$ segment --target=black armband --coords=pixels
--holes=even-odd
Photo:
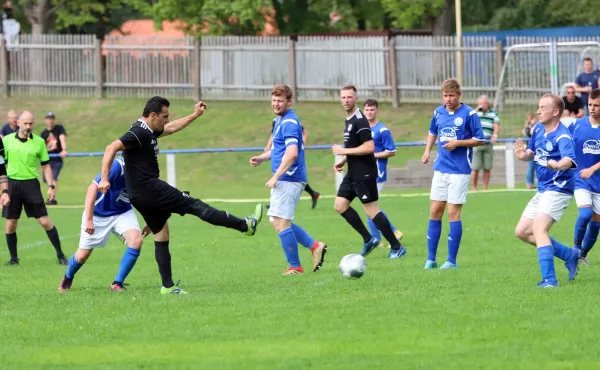
[[[1,165],[0,163],[0,177],[2,177],[2,176],[6,177],[7,173],[6,166],[3,162]]]
[[[48,161],[44,161],[40,162],[41,166],[43,166],[49,164],[49,159]]]

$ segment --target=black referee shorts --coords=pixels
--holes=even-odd
[[[376,178],[368,179],[352,180],[346,175],[341,183],[336,196],[344,198],[351,202],[356,198],[357,198],[364,204],[370,203],[378,200],[378,192]]]
[[[43,196],[40,189],[40,183],[38,179],[24,180],[18,180],[8,179],[8,189],[10,200],[10,204],[2,209],[2,217],[8,219],[20,219],[23,207],[28,218],[40,218],[48,215]]]
[[[193,205],[199,201],[185,193],[175,188],[164,181],[158,180],[145,193],[143,197],[136,197],[130,198],[131,203],[141,215],[153,234],[160,232],[163,228],[172,214],[174,213],[182,215],[189,213]]]

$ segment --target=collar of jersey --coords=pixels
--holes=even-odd
[[[20,141],[24,143],[25,142],[29,141],[29,140],[33,139],[33,135],[31,132],[30,134],[27,138],[23,139],[18,135],[18,130],[15,134],[15,138]]]

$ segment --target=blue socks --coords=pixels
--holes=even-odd
[[[544,280],[556,281],[555,269],[554,264],[554,252],[552,244],[547,246],[537,248],[538,256],[538,260],[542,277],[543,281]]]
[[[567,261],[571,256],[571,250],[570,248],[554,239],[554,238],[550,237],[553,249],[553,255],[558,258],[564,261]]]
[[[313,238],[301,227],[297,225],[292,223],[291,228],[292,226],[293,233],[294,233],[298,243],[305,247],[309,249],[311,249],[315,242],[314,238]]]
[[[462,236],[462,221],[456,221],[454,222],[449,222],[450,230],[448,238],[448,257],[447,261],[451,263],[456,264],[456,260]]]
[[[575,225],[574,234],[574,244],[575,248],[580,249],[587,229],[588,225],[592,219],[593,211],[591,207],[586,207],[580,208],[578,210],[579,215]]]
[[[427,233],[428,260],[435,261],[436,259],[436,254],[438,246],[442,228],[442,224],[441,220],[430,220]]]
[[[582,247],[581,256],[586,257],[589,252],[593,247],[597,240],[600,229],[600,222],[593,221],[589,223],[587,231],[583,240]]]
[[[278,235],[280,239],[283,250],[290,267],[300,267],[300,263],[298,249],[298,242],[293,228],[289,228],[279,233]]]
[[[381,240],[381,236],[380,232],[377,227],[374,223],[371,218],[367,217],[367,224],[370,232],[372,236],[379,240]],[[397,231],[396,230],[395,226],[389,221],[392,231],[393,232]],[[389,219],[383,210],[381,210],[382,213]]]
[[[140,250],[128,247],[127,248],[123,256],[120,264],[120,268],[114,281],[122,284],[126,278],[133,268],[140,254]]]
[[[76,261],[75,256],[76,255],[72,255],[69,260],[69,262],[65,275],[68,279],[73,279],[78,270],[82,267],[82,264],[80,264]]]

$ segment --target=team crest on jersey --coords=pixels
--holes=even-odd
[[[463,119],[460,117],[458,117],[454,119],[454,125],[458,127],[462,126],[463,122]]]
[[[546,166],[549,154],[548,152],[540,148],[536,148],[536,150],[534,158],[535,162],[543,166]]]
[[[348,127],[348,132],[351,131],[352,127],[352,124],[349,124]]]
[[[591,154],[596,155],[600,154],[600,140],[590,139],[591,140],[587,140],[584,142],[582,150],[584,154]]]
[[[550,152],[551,151],[553,150],[553,146],[551,142],[549,141],[547,141],[545,145],[546,150]]]
[[[445,142],[458,139],[457,138],[456,132],[459,128],[450,127],[446,127],[441,129],[439,135],[440,139],[440,142]]]

